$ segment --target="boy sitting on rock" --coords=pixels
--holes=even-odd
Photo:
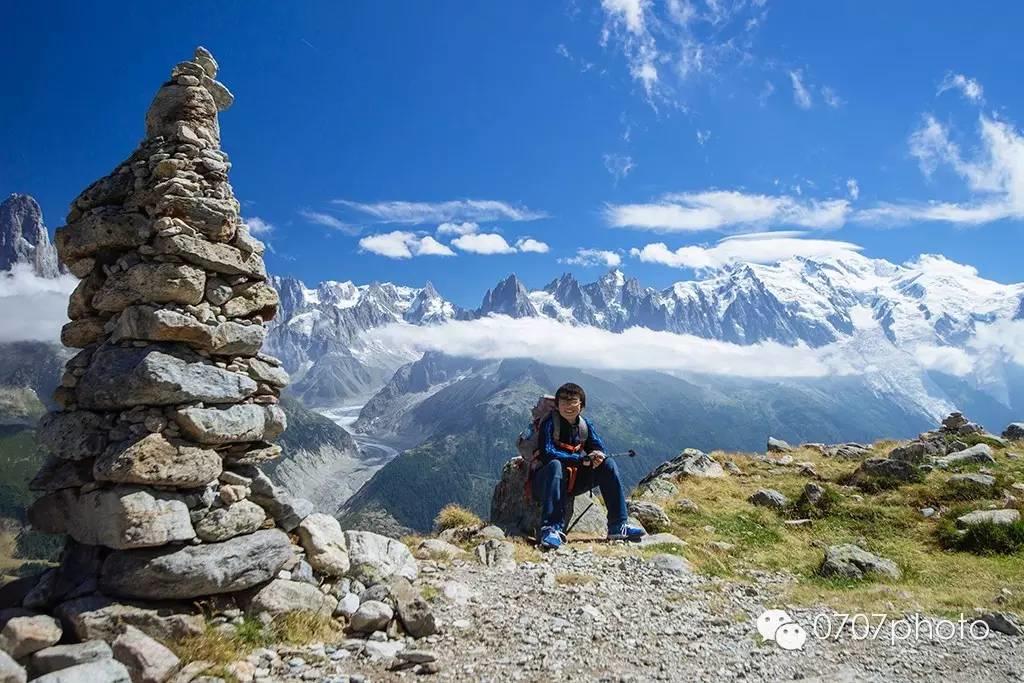
[[[555,393],[556,409],[540,424],[542,448],[539,456],[541,465],[532,475],[532,496],[542,503],[540,541],[544,548],[558,548],[564,541],[565,510],[568,496],[576,496],[598,486],[608,510],[608,540],[637,540],[645,534],[643,529],[628,524],[625,492],[616,463],[605,455],[603,443],[590,422],[581,415],[586,403],[586,394],[578,384],[565,383]]]

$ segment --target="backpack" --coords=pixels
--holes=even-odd
[[[540,465],[539,455],[543,447],[543,438],[540,427],[545,420],[553,413],[557,413],[555,397],[550,395],[543,395],[538,400],[531,412],[531,421],[525,430],[521,432],[517,440],[517,452],[528,468],[528,478]],[[580,443],[585,444],[589,437],[589,425],[581,415],[579,422]]]

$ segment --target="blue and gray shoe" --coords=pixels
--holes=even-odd
[[[545,549],[557,549],[566,541],[566,537],[559,527],[555,526],[546,526],[541,528],[539,536],[540,540],[540,546]]]
[[[646,534],[645,530],[640,527],[625,523],[609,526],[607,540],[617,540],[638,541]]]

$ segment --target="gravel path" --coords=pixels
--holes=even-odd
[[[810,635],[801,649],[789,650],[759,637],[755,621],[765,610],[784,607],[776,598],[791,578],[783,574],[762,574],[755,589],[708,576],[655,569],[636,557],[604,557],[589,551],[587,545],[575,545],[544,556],[540,563],[520,563],[515,571],[503,572],[471,562],[457,562],[446,568],[423,562],[420,584],[434,586],[439,593],[433,606],[444,633],[409,646],[436,655],[437,673],[425,678],[440,681],[646,681],[650,680],[841,681],[1024,681],[1024,638],[994,633],[983,639],[926,637],[892,643],[889,621],[873,637],[858,639],[847,629],[839,632],[840,617],[825,609],[792,609],[787,612],[810,633],[816,623],[820,635],[831,626],[832,640]],[[319,680],[342,681],[354,673],[353,680],[386,681],[420,678],[411,671],[387,671],[388,658],[369,661],[364,653],[338,652],[341,661],[323,666],[306,665],[277,680]],[[349,650],[359,649],[359,641],[348,641]],[[862,620],[855,631],[864,634]],[[872,617],[872,631],[879,617]]]

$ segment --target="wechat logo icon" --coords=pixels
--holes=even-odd
[[[797,650],[803,647],[807,639],[807,632],[798,624],[783,610],[773,609],[764,612],[756,620],[757,632],[766,640],[772,640],[785,650]]]

